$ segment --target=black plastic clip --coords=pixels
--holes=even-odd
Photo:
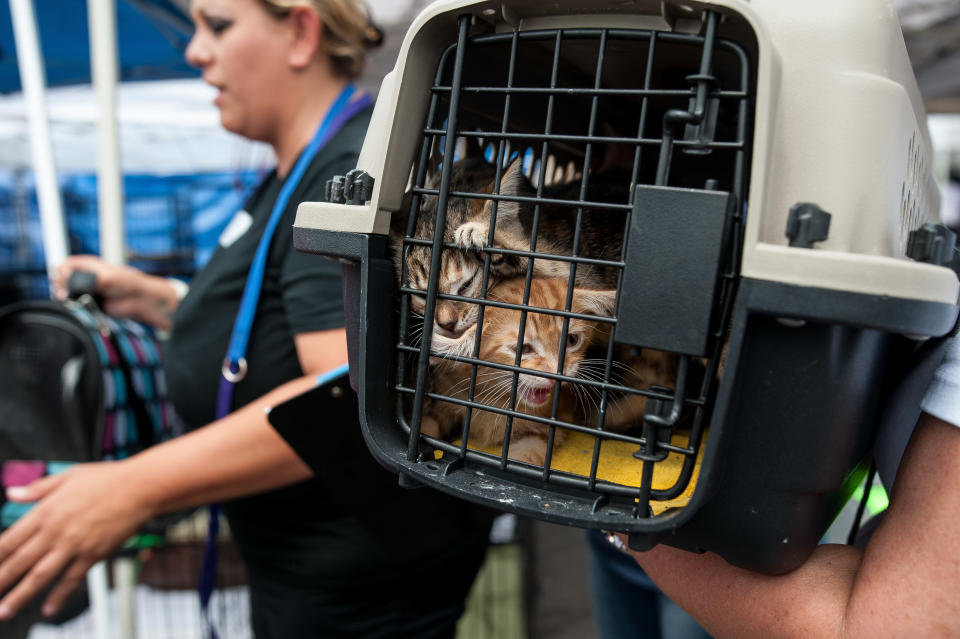
[[[910,258],[917,261],[937,265],[947,265],[952,267],[958,263],[955,257],[955,249],[957,241],[956,234],[943,224],[926,223],[921,227],[909,233],[906,251],[906,255]]]
[[[670,443],[670,428],[661,426],[663,422],[669,418],[672,410],[673,400],[667,400],[651,397],[647,397],[645,405],[643,433],[646,443],[644,447],[633,453],[633,457],[643,461],[659,462],[667,457],[668,451],[657,444]],[[658,386],[651,386],[649,390],[655,392],[665,394],[672,394],[674,389]],[[655,421],[647,419],[648,415],[661,418]]]
[[[823,210],[814,203],[796,203],[790,210],[787,223],[786,234],[790,241],[788,246],[800,248],[812,248],[814,242],[821,242],[828,238],[831,219],[831,214]]]
[[[350,171],[344,176],[343,191],[343,195],[347,204],[363,204],[369,201],[372,197],[375,180],[371,175],[360,169],[355,169]]]
[[[706,155],[711,153],[710,144],[714,142],[716,135],[716,129],[720,107],[720,100],[712,95],[708,95],[705,100],[695,97],[689,98],[688,111],[694,116],[692,121],[685,124],[683,140],[694,144],[682,148],[684,153],[695,155]],[[698,85],[707,85],[712,92],[719,84],[716,78],[709,74],[687,75],[686,80],[696,93]]]
[[[325,198],[327,202],[336,203],[345,203],[344,188],[345,176],[337,175],[326,182],[325,187]]]

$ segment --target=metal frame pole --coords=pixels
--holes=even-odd
[[[32,0],[9,0],[17,53],[18,65],[28,124],[37,196],[38,200],[47,273],[52,280],[56,266],[64,260],[68,253],[67,235],[60,190],[56,176],[46,103],[46,81],[35,12]]]
[[[98,105],[98,199],[100,254],[103,259],[113,264],[122,264],[126,261],[123,207],[123,188],[120,165],[116,89],[118,78],[118,65],[116,17],[116,2],[106,0],[88,0],[87,6],[90,36],[91,74]]]

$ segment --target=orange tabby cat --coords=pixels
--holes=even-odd
[[[604,339],[608,331],[604,323],[570,318],[565,344],[560,344],[564,318],[531,310],[527,312],[520,362],[522,368],[531,372],[518,374],[515,412],[550,419],[558,382],[533,372],[558,373],[560,352],[565,353],[562,374],[571,377],[578,376],[579,366],[591,344]],[[497,364],[514,365],[516,360],[521,311],[488,306],[485,311],[478,359]],[[544,424],[515,416],[512,424],[509,458],[540,465],[544,463],[549,428]],[[478,365],[474,401],[496,408],[509,410],[514,373],[488,366]],[[446,437],[456,432],[465,413],[465,407],[437,400],[425,403],[421,432],[434,437]],[[471,415],[469,445],[475,449],[500,445],[505,437],[506,415],[475,408]],[[467,400],[471,365],[448,360],[448,364],[434,368],[430,391],[444,396]],[[531,284],[529,307],[564,310],[567,288],[567,280],[534,278]],[[603,316],[611,316],[616,292],[574,288],[572,311],[576,313]],[[471,355],[474,347],[476,326],[457,339],[434,335],[439,352],[463,356]],[[522,303],[525,283],[523,277],[500,282],[490,293],[490,299],[510,303]],[[577,423],[581,416],[574,393],[563,383],[556,418],[562,421]],[[560,445],[566,437],[566,428],[556,428],[554,445]]]

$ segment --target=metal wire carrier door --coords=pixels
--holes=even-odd
[[[455,485],[470,497],[543,518],[633,532],[650,532],[676,525],[697,484],[703,448],[711,443],[708,430],[712,400],[722,369],[723,337],[737,283],[742,224],[740,211],[748,174],[752,71],[743,46],[717,36],[718,15],[706,12],[696,34],[605,27],[506,32],[469,36],[470,17],[461,17],[457,37],[438,61],[402,242],[396,409],[400,425],[408,435],[407,469],[431,481]],[[542,463],[517,452],[520,425],[542,450]],[[606,290],[610,305],[578,306],[578,297]],[[444,432],[436,427],[432,413],[455,414],[455,424]],[[548,278],[560,303],[549,304],[539,292]],[[532,366],[525,358],[552,352],[551,366]],[[513,358],[484,358],[499,345],[516,353]],[[479,436],[480,427],[502,429],[501,441]],[[464,218],[472,222],[474,245],[464,241]],[[510,492],[511,482],[544,490]]]

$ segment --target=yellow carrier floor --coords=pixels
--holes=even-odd
[[[625,486],[640,487],[642,462],[633,456],[638,444],[606,439],[602,444],[597,473],[597,479]],[[555,448],[551,464],[552,469],[589,477],[596,436],[573,431],[560,446]],[[679,453],[670,452],[666,458],[655,464],[652,485],[657,490],[667,489],[674,485],[680,475],[685,457]],[[655,516],[669,509],[682,507],[688,504],[695,488],[701,465],[704,446],[701,444],[690,481],[683,492],[676,498],[666,501],[651,500],[650,506]],[[689,431],[674,432],[670,443],[678,447],[687,447],[689,442]],[[481,449],[472,446],[468,448],[496,456],[501,454],[500,447]],[[707,440],[705,432],[701,441]]]

